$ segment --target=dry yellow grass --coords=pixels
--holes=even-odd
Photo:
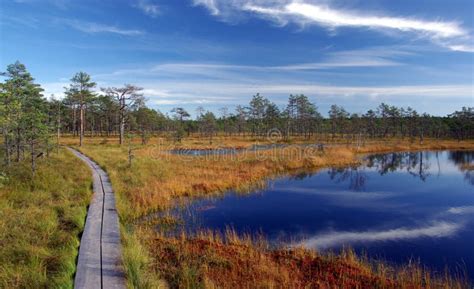
[[[341,146],[325,149],[323,154],[314,148],[306,148],[298,146],[292,146],[285,148],[276,148],[264,151],[248,152],[234,155],[188,156],[168,154],[168,150],[174,147],[172,143],[167,143],[160,139],[153,139],[147,146],[134,145],[132,166],[128,167],[128,151],[127,146],[121,147],[115,144],[100,144],[112,142],[97,138],[95,144],[90,144],[91,140],[87,140],[86,145],[79,149],[93,158],[107,170],[111,176],[113,185],[126,207],[119,208],[122,217],[126,219],[132,219],[154,211],[167,208],[176,198],[220,193],[232,189],[243,191],[262,184],[263,179],[301,170],[314,170],[327,166],[342,166],[359,162],[359,154],[375,152],[436,149],[465,149],[474,148],[474,142],[439,141],[427,140],[423,144],[397,140],[390,140],[384,143],[374,142],[358,148],[353,146]],[[238,146],[249,146],[250,142],[242,139]],[[186,146],[190,148],[196,148],[188,142]],[[231,147],[231,142],[226,144]],[[197,148],[202,148],[199,144]]]
[[[125,198],[128,208],[120,208],[123,218],[132,219],[157,210],[168,208],[176,198],[214,194],[231,189],[245,191],[260,184],[266,178],[300,170],[312,170],[325,166],[337,166],[350,164],[358,161],[353,151],[343,148],[328,149],[323,153],[315,152],[309,152],[303,148],[297,147],[286,150],[282,149],[256,152],[246,154],[196,157],[190,156],[173,155],[153,146],[146,146],[134,150],[134,159],[131,167],[128,166],[128,158],[126,149],[115,146],[85,146],[79,149],[90,156],[103,166],[109,172],[114,187],[121,197]]]

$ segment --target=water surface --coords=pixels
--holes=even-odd
[[[200,200],[192,203],[183,214],[187,230],[193,231],[202,228],[225,230],[229,225],[239,232],[262,233],[272,242],[295,243],[320,250],[339,250],[344,246],[349,246],[372,257],[380,258],[392,263],[402,264],[413,258],[435,270],[442,271],[447,264],[452,270],[466,269],[470,277],[474,276],[474,172],[466,169],[465,165],[474,163],[474,152],[438,152],[394,153],[368,156],[364,165],[355,167],[326,169],[314,174],[301,174],[268,182],[268,188],[246,195],[229,192],[222,197]]]
[[[268,150],[276,149],[295,148],[312,148],[319,149],[323,147],[334,146],[336,145],[309,144],[287,144],[273,143],[271,144],[255,144],[247,148],[237,148],[229,147],[217,148],[201,149],[183,148],[173,149],[169,151],[172,154],[178,155],[193,156],[201,156],[224,155],[233,155],[238,153],[249,152],[254,152]]]

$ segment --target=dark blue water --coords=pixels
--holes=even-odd
[[[201,156],[224,155],[233,155],[238,153],[262,151],[266,150],[286,148],[290,149],[293,148],[304,148],[311,147],[316,149],[320,149],[322,145],[318,144],[283,144],[275,143],[273,144],[255,144],[248,148],[238,148],[226,147],[222,148],[200,149],[189,149],[185,148],[181,149],[175,149],[168,151],[172,154],[178,155],[193,156]],[[323,145],[327,147],[329,145]]]
[[[203,156],[218,155],[222,155],[235,154],[244,150],[245,149],[235,148],[217,148],[215,149],[175,149],[168,151],[172,154],[178,155],[195,156]]]
[[[443,271],[447,265],[453,271],[466,270],[470,277],[474,276],[474,172],[467,170],[463,165],[474,163],[474,152],[444,152],[397,153],[369,156],[364,165],[341,169],[326,169],[314,174],[302,174],[268,182],[268,188],[248,195],[241,195],[230,192],[222,197],[197,201],[190,205],[185,216],[187,229],[208,228],[222,231],[229,226],[242,233],[263,233],[270,241],[297,244],[324,251],[329,250],[338,251],[344,246],[349,246],[360,252],[399,265],[415,259],[436,271]]]

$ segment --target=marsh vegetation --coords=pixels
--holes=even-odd
[[[80,237],[84,224],[91,193],[91,178],[89,170],[68,151],[61,148],[58,153],[52,153],[48,159],[40,159],[37,167],[38,171],[32,180],[28,162],[23,162],[10,166],[7,172],[0,176],[0,288],[71,288],[76,267],[76,258],[78,251]],[[4,165],[0,168],[5,170]]]
[[[171,117],[147,107],[140,87],[132,85],[104,88],[98,94],[94,90],[96,85],[88,74],[81,72],[74,75],[62,100],[46,99],[25,66],[18,62],[7,67],[6,80],[0,87],[0,119],[2,142],[0,239],[1,249],[0,284],[8,288],[36,286],[71,287],[75,266],[74,261],[90,195],[90,172],[60,146],[74,146],[97,162],[108,172],[117,198],[128,283],[133,288],[173,287],[180,288],[280,287],[302,288],[306,286],[363,288],[373,286],[392,288],[463,288],[468,283],[463,277],[446,274],[434,276],[421,265],[404,265],[397,268],[355,256],[351,251],[329,255],[302,248],[274,248],[262,237],[246,236],[230,231],[220,235],[216,232],[174,236],[166,235],[155,227],[170,228],[178,221],[171,216],[158,214],[174,207],[178,201],[221,195],[230,190],[248,193],[257,188],[264,188],[268,180],[295,173],[311,173],[327,167],[340,168],[359,165],[363,154],[379,152],[435,150],[473,150],[474,109],[465,107],[445,117],[420,114],[410,108],[399,108],[384,104],[363,114],[350,114],[341,106],[332,105],[327,118],[319,113],[315,104],[303,95],[291,95],[286,106],[280,108],[262,95],[256,94],[247,107],[237,107],[235,113],[223,108],[220,116],[199,107],[194,120],[182,107],[174,108]],[[228,150],[236,153],[205,154],[198,156],[169,153],[174,150]],[[466,162],[461,168],[469,175],[472,170],[472,162]],[[149,215],[162,216],[148,219]]]
[[[280,258],[281,264],[277,265],[271,256],[285,252],[274,248],[266,241],[257,241],[255,246],[244,236],[232,232],[234,243],[242,237],[244,246],[233,246],[224,235],[217,238],[214,244],[214,233],[171,236],[155,228],[172,228],[180,221],[167,214],[158,214],[162,217],[148,218],[170,209],[180,200],[198,199],[202,196],[218,196],[229,190],[237,190],[244,194],[265,186],[267,179],[301,171],[314,172],[327,166],[342,167],[359,164],[361,154],[372,152],[395,151],[413,151],[431,149],[472,149],[472,142],[426,140],[423,144],[397,140],[369,143],[362,147],[344,145],[325,149],[324,154],[317,150],[305,151],[305,146],[295,146],[289,151],[281,147],[240,156],[233,155],[189,156],[170,154],[168,149],[175,144],[162,139],[151,139],[148,145],[142,146],[137,139],[132,166],[128,166],[127,149],[100,138],[91,139],[80,149],[99,163],[109,172],[114,188],[119,195],[119,209],[124,227],[129,268],[133,277],[129,281],[138,286],[152,287],[162,278],[169,282],[172,287],[180,287],[180,284],[225,287],[225,281],[237,280],[237,276],[248,279],[249,284],[256,282],[264,287],[282,282],[283,265],[294,266],[301,263],[289,263]],[[395,269],[380,262],[387,275],[387,284],[399,284],[394,286],[421,288],[424,282],[432,282],[434,289],[444,284],[448,287],[456,286],[463,288],[463,281],[453,281],[443,274],[432,277],[430,270],[424,270],[423,264]],[[301,248],[295,256],[289,253],[291,260],[322,260],[342,262],[339,255],[323,255]],[[360,270],[366,270],[370,280],[379,280],[378,274],[371,261],[357,263]],[[259,271],[240,271],[247,262],[255,262],[252,266],[262,266],[262,270],[276,270],[266,274]],[[198,138],[185,139],[181,145],[188,147],[204,145],[206,141]],[[220,136],[215,139],[221,146],[230,146],[234,139]],[[254,140],[240,138],[237,143],[243,147],[250,147]],[[325,279],[319,284],[343,284],[337,276],[330,282]],[[363,287],[363,280],[347,278]],[[265,260],[253,258],[257,255],[267,256]],[[320,264],[321,274],[328,268]],[[259,272],[259,282],[252,272]],[[314,280],[307,274],[306,279]],[[222,258],[220,263],[214,258]],[[229,259],[235,256],[242,259]],[[293,285],[297,283],[280,283]]]

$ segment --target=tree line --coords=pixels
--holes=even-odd
[[[218,133],[230,136],[266,137],[271,132],[278,132],[282,139],[289,140],[293,137],[301,137],[307,139],[331,140],[342,139],[349,141],[391,137],[397,137],[423,140],[427,137],[434,138],[453,138],[461,140],[474,138],[474,107],[465,107],[444,117],[432,116],[426,113],[420,113],[413,109],[393,106],[384,103],[362,114],[350,113],[341,105],[332,105],[328,113],[328,117],[323,117],[318,108],[305,94],[290,95],[286,105],[282,108],[260,94],[254,95],[247,106],[238,105],[232,113],[227,107],[220,109],[218,114],[200,107],[196,109],[196,116],[193,120],[190,113],[181,107],[175,107],[169,115],[147,107],[142,88],[131,84],[126,84],[121,87],[99,87],[86,72],[78,72],[71,78],[69,86],[64,88],[64,97],[59,99],[52,96],[46,98],[40,85],[36,83],[24,65],[19,62],[7,66],[6,71],[0,74],[5,78],[0,84],[0,125],[3,138],[3,153],[5,166],[29,157],[33,173],[37,158],[49,155],[63,133],[71,134],[79,138],[79,145],[83,144],[84,136],[117,136],[120,144],[124,143],[128,133],[139,134],[144,145],[152,134],[161,134],[179,142],[186,136],[195,135],[209,139],[210,144]]]
[[[377,108],[369,110],[362,114],[347,112],[343,106],[335,105],[331,106],[327,117],[323,117],[315,104],[311,102],[306,95],[290,95],[286,106],[281,108],[265,97],[257,93],[252,98],[248,106],[237,106],[234,113],[229,113],[228,108],[221,108],[219,118],[213,112],[205,111],[201,106],[196,109],[197,118],[193,120],[188,112],[182,108],[174,108],[174,120],[180,120],[174,125],[175,133],[181,130],[189,135],[196,132],[203,136],[211,137],[219,132],[229,136],[241,136],[264,137],[270,133],[276,131],[280,134],[282,140],[289,140],[293,137],[302,137],[308,140],[313,139],[330,141],[335,140],[359,141],[370,139],[393,137],[406,138],[413,140],[418,139],[422,142],[426,138],[451,138],[459,140],[474,139],[474,107],[462,107],[460,111],[456,111],[444,117],[430,115],[426,113],[420,113],[410,107],[403,108],[381,103]]]

